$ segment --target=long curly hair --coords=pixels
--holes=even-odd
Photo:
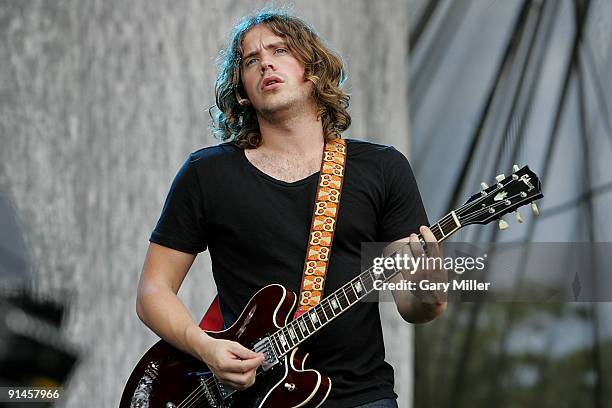
[[[341,58],[327,47],[311,27],[301,19],[281,11],[263,10],[254,15],[243,18],[232,30],[228,47],[220,53],[218,72],[215,85],[216,103],[209,112],[212,118],[211,130],[216,137],[223,141],[234,141],[242,148],[256,148],[261,144],[262,139],[256,114],[252,105],[241,105],[239,101],[245,94],[241,79],[242,42],[246,33],[255,26],[262,24],[286,41],[289,49],[304,66],[304,79],[313,83],[313,96],[318,108],[318,116],[322,122],[323,129],[326,140],[336,138],[350,126],[351,119],[347,110],[350,96],[341,89],[346,79],[346,75]]]

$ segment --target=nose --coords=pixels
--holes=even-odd
[[[266,55],[261,58],[261,60],[260,64],[261,64],[260,68],[262,75],[267,69],[275,70],[275,65],[271,57]]]

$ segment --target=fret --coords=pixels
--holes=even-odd
[[[315,328],[310,319],[308,311],[301,316],[301,317],[307,330],[308,334],[309,335],[314,332],[316,328]]]
[[[322,307],[320,303],[318,306],[314,307],[316,313],[318,318],[321,323],[324,324],[328,322],[328,320],[326,317]]]
[[[363,287],[360,280],[359,281],[359,277],[358,276],[358,280],[351,284],[353,287],[358,298],[360,298],[363,294]]]
[[[291,337],[287,326],[286,325],[283,329],[286,341],[287,341],[291,349],[292,348],[297,344],[294,342],[293,342]]]
[[[439,233],[440,234],[434,234],[438,240],[439,239],[442,238],[446,236],[453,231],[456,227],[455,223],[447,216],[442,219],[441,223],[435,225],[438,227]],[[440,237],[437,236],[440,235]]]
[[[374,288],[373,284],[372,287],[368,287],[368,281],[365,279],[367,275],[363,274],[359,275],[359,281],[363,287],[363,297],[364,297],[374,289]]]
[[[298,343],[299,341],[299,339],[293,327],[293,322],[291,322],[286,326],[290,337],[294,343],[294,345]]]
[[[384,271],[379,272],[375,272],[373,269],[371,272],[371,276],[373,281],[380,280],[384,280],[385,276],[384,275]]]
[[[331,302],[332,309],[334,312],[335,314],[335,311],[338,311],[338,313],[342,311],[342,309],[337,299],[337,297],[335,294],[334,297],[330,299],[330,304]]]
[[[331,320],[328,315],[326,311],[325,312],[325,307],[327,304],[328,303],[326,299],[323,299],[320,304],[321,309],[325,318],[325,323]]]
[[[279,355],[285,352],[280,346],[277,339],[277,334],[275,334],[269,337],[272,339],[272,344],[275,349],[276,349],[277,355]]]
[[[308,337],[309,334],[310,336],[310,331],[308,326],[306,324],[306,319],[302,317],[305,315],[303,315],[298,318],[298,322],[299,326],[304,338]]]
[[[346,297],[346,293],[343,288],[342,286],[339,291],[338,290],[340,296],[338,297],[337,298],[339,302],[341,309],[345,309],[350,306],[350,302],[347,296]]]
[[[303,331],[300,324],[301,322],[299,318],[291,322],[292,326],[293,325],[297,335],[298,333],[300,340],[301,341],[308,336],[307,335],[303,333]]]
[[[439,223],[434,225],[435,226],[429,227],[436,238],[438,240],[445,237],[446,235],[443,230]]]
[[[437,240],[441,241],[461,227],[461,225],[457,216],[454,211],[442,218],[436,225],[439,231],[437,235],[433,229],[432,230]]]
[[[318,324],[320,328],[322,324],[320,321],[318,315],[315,310],[310,309],[312,310],[308,312],[305,314],[309,315],[309,319],[312,323],[315,330],[318,328],[317,326]]]
[[[289,348],[289,347],[284,334],[283,335],[282,329],[279,335],[278,333],[278,336],[280,343],[283,348],[283,351],[286,351],[284,350]]]
[[[384,280],[387,281],[397,273],[400,271],[400,270],[394,267],[392,268],[394,269],[389,269],[385,268],[385,272],[383,272]]]
[[[351,304],[355,303],[358,299],[359,298],[355,291],[354,287],[353,287],[352,283],[349,283],[347,293],[348,291],[348,297],[351,303]]]
[[[336,315],[330,302],[330,299],[328,298],[324,300],[325,304],[324,305],[324,310],[326,314],[329,318],[328,320],[329,320],[333,319]]]
[[[365,272],[360,275],[361,282],[362,282],[366,292],[369,292],[374,289],[374,280],[371,271],[367,270]]]

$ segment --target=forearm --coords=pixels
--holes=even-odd
[[[426,293],[424,292],[418,293],[419,297],[408,290],[399,290],[392,290],[393,297],[398,311],[404,320],[410,323],[425,323],[434,319],[444,312],[447,306],[446,302],[437,300],[434,293]],[[394,283],[398,283],[404,278],[401,272],[399,273],[390,280]]]
[[[410,290],[394,290],[393,295],[398,311],[404,320],[413,323],[424,323],[434,319],[444,312],[447,306],[447,295],[439,284],[448,282],[448,274],[441,263],[429,265],[425,260],[431,258],[441,258],[441,253],[435,237],[429,228],[422,225],[419,230],[430,248],[431,254],[425,254],[421,239],[414,233],[408,237],[394,242],[386,247],[384,251],[385,256],[396,253],[421,261],[410,264],[395,265],[401,271],[390,280],[394,283],[399,283],[402,279],[410,283]],[[421,287],[422,282],[436,283],[437,290],[430,290],[426,287]]]
[[[153,331],[166,341],[181,350],[192,355],[197,358],[202,359],[200,352],[210,338],[193,320],[185,306],[171,289],[161,285],[149,284],[145,287],[140,287],[137,299],[137,313],[140,319]]]

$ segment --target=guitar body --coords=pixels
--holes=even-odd
[[[214,378],[208,368],[204,363],[161,340],[149,349],[138,363],[129,378],[121,399],[120,408],[169,408],[173,407],[234,408],[270,408],[287,407],[314,408],[319,406],[327,397],[331,388],[331,379],[315,370],[306,369],[304,363],[308,355],[295,348],[289,354],[279,359],[277,364],[265,371],[260,366],[254,385],[243,391],[235,391],[224,386]],[[296,300],[296,295],[282,286],[274,284],[264,287],[253,296],[235,323],[225,331],[206,333],[212,337],[235,341],[251,350],[262,339],[285,325],[290,319]]]

